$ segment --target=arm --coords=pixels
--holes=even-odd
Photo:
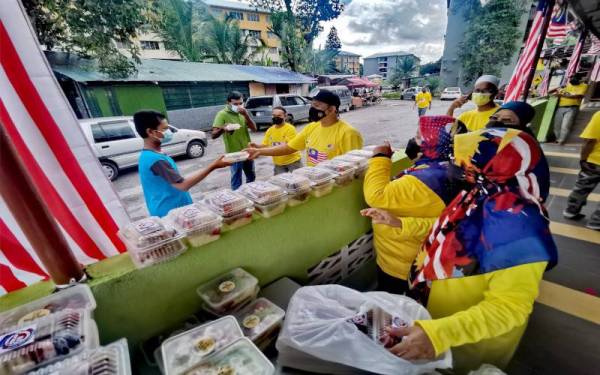
[[[270,147],[252,148],[252,147],[245,149],[250,155],[249,159],[253,160],[260,156],[282,156],[291,154],[298,151],[298,150],[292,148],[286,144],[275,146]]]
[[[246,109],[242,107],[240,107],[239,113],[243,115],[249,128],[254,132],[258,131],[257,130],[257,127],[254,121],[251,117]]]
[[[152,166],[151,169],[154,174],[161,177],[177,189],[181,191],[187,191],[192,187],[208,176],[213,170],[231,165],[231,164],[223,161],[222,157],[212,162],[206,169],[195,172],[188,176],[183,177],[167,162],[163,160],[155,162]]]
[[[581,160],[585,162],[591,153],[594,147],[598,141],[595,139],[585,139],[585,141],[582,147],[581,152]]]
[[[362,136],[357,130],[353,129],[346,133],[342,138],[340,148],[343,154],[353,150],[361,149],[363,146],[363,141]]]
[[[216,139],[222,135],[225,132],[224,128],[217,127],[213,126],[211,134],[211,139]]]
[[[216,139],[222,135],[225,131],[224,129],[225,123],[224,119],[220,111],[216,116],[214,120],[212,129],[211,136],[212,139]]]
[[[466,95],[461,97],[454,100],[450,106],[447,111],[447,115],[453,117],[454,117],[454,111],[457,109],[462,107],[468,100],[468,96]]]

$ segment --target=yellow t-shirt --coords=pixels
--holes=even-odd
[[[476,109],[464,112],[458,116],[458,120],[464,123],[469,131],[474,131],[484,129],[489,120],[490,117],[498,110],[499,106],[495,105],[492,109],[485,111],[479,111]]]
[[[262,144],[269,147],[284,144],[286,144],[294,138],[297,134],[295,127],[289,123],[285,123],[280,127],[273,125],[266,132]],[[295,162],[301,159],[301,155],[300,152],[296,152],[289,155],[273,157],[273,163],[278,166],[284,166]]]
[[[430,104],[432,99],[431,94],[427,92],[428,93],[426,93],[421,92],[416,95],[415,100],[415,101],[417,105],[420,109],[429,107]]]
[[[597,111],[592,117],[592,118],[580,136],[581,138],[588,139],[592,139],[597,140],[592,150],[587,159],[588,162],[593,164],[600,165],[600,111]]]
[[[584,83],[580,83],[579,85],[573,85],[569,83],[561,92],[566,92],[573,95],[585,95],[586,91],[587,91],[588,85]],[[576,106],[580,106],[582,99],[577,99],[562,97],[560,96],[559,107]]]
[[[346,153],[349,151],[362,148],[363,144],[363,140],[361,135],[358,131],[342,120],[338,120],[335,124],[324,128],[319,121],[308,124],[295,138],[288,142],[288,146],[296,150],[306,150],[307,154],[307,165],[314,166],[320,162]]]

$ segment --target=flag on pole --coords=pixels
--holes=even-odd
[[[572,53],[568,66],[562,81],[562,85],[566,84],[577,71],[579,66],[584,44],[587,37],[587,31],[583,30],[580,35]]]
[[[124,245],[117,236],[118,228],[126,224],[129,219],[116,193],[104,175],[97,159],[81,130],[74,114],[42,52],[21,2],[17,0],[5,0],[0,10],[0,38],[2,45],[0,49],[0,120],[46,205],[62,231],[73,253],[81,264],[88,264],[125,251]],[[0,295],[26,286],[48,277],[47,273],[4,201],[0,197]]]
[[[552,39],[554,45],[559,45],[564,42],[570,29],[570,25],[568,22],[568,14],[567,7],[566,3],[561,6],[557,4],[554,7],[550,23],[547,31],[546,38]]]
[[[548,91],[551,74],[551,70],[550,65],[550,64],[546,65],[542,74],[542,80],[538,86],[537,90],[539,96],[546,96],[548,95]]]
[[[593,34],[589,33],[591,44],[588,50],[585,54],[588,55],[599,55],[600,53],[600,39]]]
[[[520,100],[528,78],[529,73],[534,63],[536,51],[539,44],[543,42],[542,32],[544,21],[548,6],[547,0],[540,0],[538,4],[532,25],[524,48],[520,56],[510,81],[507,87],[504,102]]]

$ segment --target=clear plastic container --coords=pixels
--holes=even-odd
[[[291,173],[284,173],[271,177],[270,182],[283,188],[288,194],[288,206],[296,206],[305,202],[309,199],[311,188],[311,181],[303,175]]]
[[[315,167],[303,167],[293,171],[293,174],[298,174],[306,177],[312,182],[312,187],[326,184],[333,180],[337,176],[330,170],[325,168]]]
[[[251,200],[256,204],[263,205],[268,205],[279,202],[286,197],[287,194],[285,190],[281,187],[265,181],[257,181],[240,186],[242,187],[237,191]]]
[[[264,205],[255,204],[255,209],[262,217],[266,218],[270,218],[274,216],[278,215],[284,212],[288,203],[288,199],[286,195],[282,199],[276,202]]]
[[[339,160],[351,163],[356,167],[355,177],[362,177],[368,168],[369,158],[362,157],[353,155],[346,154],[336,157],[332,160]]]
[[[255,345],[248,338],[241,338],[236,341],[222,350],[214,354],[203,359],[192,368],[181,374],[186,375],[270,375],[274,374],[275,370],[273,365]]]
[[[197,293],[203,301],[205,310],[216,315],[222,315],[236,310],[253,298],[256,295],[258,287],[258,280],[252,275],[240,268],[236,268],[202,285],[197,288]]]
[[[230,163],[233,163],[245,161],[249,158],[249,153],[245,151],[242,151],[238,152],[228,153],[224,155],[223,161]]]
[[[372,154],[373,152],[378,146],[376,145],[367,145],[369,146],[364,146],[362,150],[371,152]]]
[[[319,167],[328,169],[338,174],[335,180],[336,184],[340,186],[345,186],[353,181],[357,169],[354,164],[349,162],[338,160],[330,160],[324,161],[319,164]]]
[[[239,339],[243,337],[243,333],[239,325],[233,316],[227,316],[216,320],[169,338],[162,343],[161,348],[164,372],[168,375],[181,374],[192,367],[206,356],[219,351]]]
[[[7,327],[20,325],[32,322],[52,314],[57,313],[66,309],[79,309],[93,311],[96,307],[96,302],[88,285],[81,284],[77,284],[26,304],[7,311],[0,314],[0,327]]]
[[[241,129],[241,125],[237,123],[228,123],[230,124],[225,124],[225,125],[224,129],[227,131],[233,131]]]
[[[253,202],[244,196],[236,192],[234,192],[228,189],[222,189],[207,194],[204,201],[213,211],[225,218],[230,218],[246,212],[248,208],[253,208]]]
[[[335,184],[335,180],[331,180],[323,184],[313,186],[311,193],[314,197],[318,198],[322,197],[331,193]]]
[[[94,349],[86,350],[77,355],[69,357],[63,360],[41,368],[27,375],[127,375],[131,375],[131,366],[128,348],[126,339],[121,339],[109,345]]]
[[[347,153],[347,155],[350,155],[357,156],[365,158],[371,158],[373,155],[373,151],[366,150],[362,149],[364,150],[352,150]]]
[[[169,212],[167,218],[173,225],[177,229],[187,237],[183,240],[191,247],[197,247],[216,240],[220,238],[221,229],[223,220],[222,217],[213,212],[207,207],[196,204],[192,204],[187,206],[174,209]]]
[[[170,224],[165,222],[157,217],[149,217],[129,224],[124,228],[119,231],[118,235],[126,245],[130,255],[135,265],[139,268],[163,262],[174,258],[185,252],[186,248],[182,241],[183,235],[179,232]]]
[[[230,230],[236,229],[251,223],[253,219],[254,207],[252,207],[247,209],[243,212],[233,216],[229,217],[223,217],[223,223],[225,229]]]
[[[66,309],[62,311],[21,325],[0,330],[0,375],[21,374],[33,370],[64,358],[98,346],[98,331],[95,323],[91,318],[89,310],[77,310]]]
[[[254,342],[259,348],[264,349],[275,339],[283,321],[286,312],[266,298],[259,298],[235,314],[235,316],[239,323],[245,336]]]

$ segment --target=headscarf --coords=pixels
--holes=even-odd
[[[509,110],[514,112],[517,116],[519,118],[520,124],[523,128],[527,128],[527,124],[531,122],[535,115],[535,109],[529,104],[525,102],[516,101],[512,101],[502,105],[495,113],[501,110]]]
[[[541,149],[533,137],[524,132],[514,129],[483,129],[478,131],[456,136],[454,140],[454,162],[466,171],[470,181],[470,189],[461,191],[442,213],[434,225],[412,267],[410,277],[411,295],[426,304],[430,286],[432,281],[487,273],[523,264],[545,261],[549,263],[548,270],[557,263],[557,250],[549,229],[549,224],[543,204],[549,189],[549,168]]]

